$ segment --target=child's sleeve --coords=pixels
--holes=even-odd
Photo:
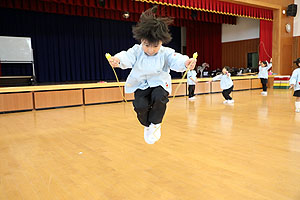
[[[168,64],[170,68],[171,69],[178,72],[182,72],[186,70],[187,69],[185,65],[185,63],[189,58],[188,56],[180,54],[181,53],[176,53],[173,49],[169,48],[166,47],[167,61]]]
[[[271,68],[272,68],[272,63],[269,63],[267,67],[267,71],[268,70]]]
[[[221,73],[220,75],[216,75],[218,76],[213,77],[212,81],[220,80],[222,75]]]
[[[294,70],[291,77],[289,82],[291,86],[292,85],[296,85],[297,81],[297,74],[296,70]]]
[[[137,59],[137,57],[136,57],[138,53],[139,47],[140,49],[139,45],[136,44],[131,48],[126,51],[121,51],[114,56],[120,59],[120,68],[124,69],[131,68],[132,68],[135,63]]]

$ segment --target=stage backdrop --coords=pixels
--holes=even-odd
[[[210,70],[216,69],[218,68],[222,68],[222,55],[221,30],[222,32],[221,24],[201,22],[193,23],[192,22],[187,25],[186,31],[187,29],[187,41],[186,39],[187,47],[187,55],[192,56],[193,52],[198,52],[198,60],[197,64],[199,65],[205,62],[210,64]]]
[[[269,63],[271,56],[272,58],[272,41],[273,27],[273,23],[272,21],[260,20],[260,39],[259,54],[259,58],[261,61],[265,61],[266,59]]]
[[[35,66],[38,83],[84,82],[86,81],[115,80],[114,75],[104,56],[107,52],[114,54],[122,50],[126,50],[138,42],[132,38],[132,22],[128,22],[86,17],[61,15],[3,8],[0,8],[0,35],[5,36],[10,36],[31,37],[34,54]],[[30,65],[2,64],[2,76],[15,75],[30,75],[32,74]],[[173,39],[167,46],[171,47],[180,53],[181,46],[181,34],[180,27],[171,27]],[[118,75],[121,80],[125,80],[131,70],[117,70]],[[179,73],[172,73],[172,77],[180,77]]]

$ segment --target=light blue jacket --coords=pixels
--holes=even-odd
[[[272,67],[272,63],[267,63],[269,64],[265,67],[259,66],[259,69],[258,78],[261,78],[268,79],[268,70]]]
[[[194,70],[190,70],[189,72],[188,70],[187,77],[187,84],[190,85],[195,85],[197,84],[193,81],[194,80],[197,80],[197,72]],[[191,79],[191,78],[194,79],[192,80]]]
[[[225,73],[225,76],[222,72],[222,74],[216,76],[211,80],[213,81],[220,80],[220,86],[222,90],[224,90],[228,89],[233,86],[233,81],[231,80],[231,76],[230,72],[228,77]]]
[[[300,90],[300,68],[298,68],[294,70],[290,79],[290,85],[294,84],[295,85],[294,88],[295,91]]]
[[[143,52],[142,44],[136,45],[126,51],[122,51],[114,56],[120,59],[120,68],[124,69],[131,68],[132,69],[126,81],[125,86],[125,93],[132,93],[139,89],[143,90],[152,87],[162,86],[165,90],[171,93],[171,82],[170,69],[178,72],[182,72],[186,70],[185,63],[189,58],[188,56],[185,56],[175,52],[173,49],[167,47],[161,46],[160,50],[153,56],[149,56]]]

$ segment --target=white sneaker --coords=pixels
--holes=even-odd
[[[233,98],[232,100],[228,100],[228,104],[233,104],[234,102]]]
[[[144,139],[147,144],[154,144],[155,142],[155,140],[153,140],[149,139],[149,137],[151,133],[151,128],[149,127],[145,127],[144,130]]]
[[[149,137],[150,140],[154,140],[155,142],[159,140],[161,136],[161,124],[153,124],[151,123],[150,127],[149,125],[151,132],[151,133]]]
[[[267,92],[263,92],[261,93],[263,96],[267,96]]]
[[[195,100],[197,98],[195,97],[190,97],[189,100]]]
[[[228,100],[226,100],[222,102],[224,103],[222,104],[227,104],[228,102]]]

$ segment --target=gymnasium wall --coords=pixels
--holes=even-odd
[[[295,4],[299,5],[298,6],[298,11],[297,15],[294,19],[294,31],[293,36],[295,37],[300,36],[300,13],[299,15],[300,11],[300,0],[295,0]]]
[[[285,30],[285,25],[289,22],[292,26],[292,30],[293,30],[293,23],[294,19],[292,17],[288,17],[282,14],[282,10],[287,8],[288,5],[294,3],[294,0],[248,0],[247,1],[243,0],[226,0],[224,1],[240,4],[244,4],[252,6],[256,6],[274,10],[273,11],[273,46],[272,50],[273,64],[273,68],[274,72],[282,75],[291,74],[293,69],[290,67],[293,63],[292,64],[293,58],[292,56],[293,52],[293,31],[288,34]]]
[[[258,52],[259,39],[259,35],[260,21],[255,19],[246,18],[242,18],[238,17],[236,25],[232,25],[224,24],[222,26],[222,66],[226,66],[235,67],[239,68],[247,66],[247,57],[248,53]]]
[[[293,36],[294,34],[293,43],[293,60],[294,60],[300,57],[300,0],[295,0],[295,4],[299,5],[298,6],[298,11],[297,15],[294,19],[294,31]]]
[[[222,43],[222,66],[228,66],[232,67],[241,68],[247,67],[247,57],[248,53],[258,52],[259,38],[256,39],[251,39],[238,41]]]
[[[243,40],[254,39],[259,38],[259,35],[260,21],[255,19],[248,18],[244,18],[238,17],[237,20],[237,24],[235,25],[226,24],[222,24],[222,43],[228,42],[239,41]]]

